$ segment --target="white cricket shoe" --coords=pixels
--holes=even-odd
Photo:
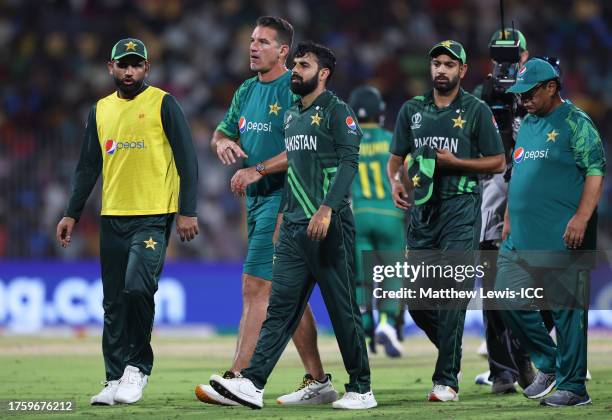
[[[119,381],[119,385],[114,398],[115,402],[128,404],[137,402],[141,399],[143,390],[148,382],[147,375],[144,374],[136,367],[129,365],[125,368],[123,375]]]
[[[205,384],[201,384],[195,387],[195,393],[198,400],[205,403],[218,405],[229,406],[239,406],[240,404],[234,401],[224,397],[214,390],[211,385]]]
[[[102,382],[104,388],[97,394],[91,397],[90,401],[91,405],[114,405],[115,403],[114,398],[119,384],[119,380],[114,380],[112,381],[106,381]]]
[[[402,356],[402,346],[397,336],[397,331],[394,327],[389,324],[385,322],[378,325],[375,331],[376,342],[384,346],[385,352],[388,357],[394,358],[398,358]]]
[[[332,403],[333,409],[366,409],[373,408],[377,406],[377,402],[374,397],[372,391],[362,394],[354,392],[346,392],[342,398]]]
[[[433,402],[439,402],[458,401],[459,399],[458,394],[450,386],[435,384],[432,389],[428,395],[428,401]]]
[[[490,372],[491,371],[487,371],[477,375],[475,378],[475,383],[478,385],[486,385],[491,386],[493,382],[489,380]]]
[[[311,374],[306,374],[303,379],[302,383],[298,389],[292,393],[278,397],[276,401],[281,405],[315,404],[327,404],[336,401],[338,398],[338,393],[334,388],[332,382],[331,374],[326,374],[326,381],[320,382],[314,379]]]
[[[240,404],[255,409],[261,409],[263,406],[263,398],[264,390],[256,388],[252,381],[238,374],[233,378],[227,379],[219,375],[214,374],[210,378],[210,384],[219,394]]]

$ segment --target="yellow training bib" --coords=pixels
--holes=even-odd
[[[97,130],[103,157],[103,168],[102,215],[127,216],[175,213],[178,209],[179,179],[171,147],[163,129],[161,118],[161,107],[163,98],[167,93],[157,88],[150,86],[132,100],[120,99],[116,92],[98,101],[96,109]]]

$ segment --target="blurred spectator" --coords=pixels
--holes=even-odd
[[[79,151],[84,121],[94,100],[112,92],[114,87],[105,67],[113,42],[128,35],[140,38],[147,44],[152,63],[150,81],[178,97],[191,124],[200,163],[199,217],[202,231],[197,240],[187,244],[172,242],[168,257],[215,260],[239,260],[243,256],[246,239],[241,205],[229,192],[229,179],[235,168],[222,167],[210,152],[209,139],[239,83],[248,76],[248,41],[255,18],[268,13],[288,18],[295,26],[298,41],[310,37],[334,48],[340,63],[330,87],[344,98],[354,86],[369,82],[380,88],[388,105],[386,126],[393,128],[396,112],[405,100],[429,88],[427,49],[436,41],[451,38],[462,42],[467,49],[470,68],[465,86],[469,90],[481,81],[489,67],[487,41],[498,25],[498,3],[486,0],[394,0],[377,3],[365,0],[269,0],[257,2],[242,0],[207,1],[185,0],[95,0],[62,1],[8,0],[0,3],[0,257],[96,257],[99,201],[90,199],[69,254],[54,244],[54,228],[62,213]],[[604,141],[612,135],[612,67],[603,64],[612,50],[611,3],[604,0],[561,0],[534,8],[528,0],[506,1],[506,17],[525,33],[531,53],[560,56],[564,74],[564,96],[574,101],[593,117]],[[609,249],[612,226],[612,185],[608,176],[599,214],[603,245]]]

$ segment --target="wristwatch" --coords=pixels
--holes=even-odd
[[[266,168],[263,162],[260,162],[256,164],[255,169],[260,175],[265,176],[267,175]]]

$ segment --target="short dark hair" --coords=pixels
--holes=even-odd
[[[327,83],[330,80],[334,72],[336,63],[336,58],[332,50],[320,44],[318,44],[312,41],[304,41],[299,43],[294,53],[293,57],[303,57],[308,53],[312,53],[316,57],[319,68],[328,68],[330,73],[327,79]]]
[[[281,44],[287,44],[291,49],[293,38],[294,30],[292,25],[288,21],[284,19],[279,17],[269,16],[261,16],[256,21],[256,26],[261,26],[270,28],[274,29],[277,33],[277,41]]]

